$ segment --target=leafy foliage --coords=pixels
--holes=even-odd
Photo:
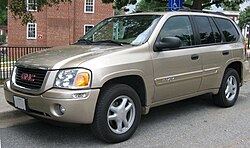
[[[113,3],[113,8],[116,9],[120,10],[121,8],[129,4],[136,4],[137,0],[102,0],[103,3]]]
[[[239,4],[250,0],[183,0],[183,6],[188,8],[201,10],[204,8],[208,8],[212,5],[214,4],[218,7],[223,7],[227,9],[234,10],[238,10],[239,8]],[[14,18],[23,20],[22,21],[23,26],[29,22],[33,22],[36,20],[35,19],[32,12],[27,11],[27,9],[26,0],[9,0],[10,1],[9,8],[12,13]],[[168,0],[141,0],[141,1],[138,5],[139,9],[140,8],[146,7],[148,9],[160,7],[166,7],[167,5]],[[55,6],[62,2],[64,3],[69,2],[69,3],[73,0],[35,0],[37,1],[37,5],[33,7],[36,7],[38,12],[41,11],[44,6]],[[113,8],[119,10],[123,7],[129,4],[136,4],[137,0],[102,0],[103,3],[113,3]],[[8,0],[1,0],[0,1],[2,7],[2,4],[7,4]],[[161,10],[160,8],[159,11]]]
[[[250,6],[248,6],[242,13],[241,11],[239,22],[239,27],[242,29],[246,24],[250,24]]]
[[[7,9],[8,1],[6,0],[0,0],[0,5],[1,3],[0,8],[0,25],[7,25],[7,20],[8,16],[7,13]]]
[[[139,11],[147,12],[154,11],[163,11],[164,8],[166,10],[167,5],[165,1],[157,1],[147,2],[147,0],[141,0],[137,5],[136,9],[134,10]]]
[[[29,22],[35,22],[35,18],[32,13],[32,12],[27,11],[27,6],[26,1],[28,0],[10,0],[9,8],[12,13],[14,18],[23,20],[22,21],[23,26]],[[38,13],[40,10],[41,12],[44,5],[49,6],[51,7],[57,5],[62,2],[67,3],[65,2],[70,2],[73,0],[37,0],[37,5],[35,6],[36,5],[32,6],[35,8],[36,6]]]
[[[205,8],[208,9],[213,5],[216,5],[217,7],[221,7],[225,9],[226,10],[239,10],[239,4],[250,0],[183,0],[183,7],[185,7],[187,8],[201,10]],[[137,5],[137,9],[138,11],[149,10],[149,11],[155,8],[163,7],[167,7],[167,5],[168,1],[156,0],[141,0]]]
[[[0,25],[7,25],[7,18],[8,20],[7,10],[5,11],[0,11]]]

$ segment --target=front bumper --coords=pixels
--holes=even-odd
[[[10,85],[10,81],[6,81],[4,85],[4,89],[5,97],[7,101],[10,105],[14,106],[14,99],[13,101],[14,96],[20,97],[25,99],[26,105],[27,110],[24,112],[33,116],[36,116],[47,119],[61,122],[74,123],[78,123],[89,124],[93,122],[95,111],[97,101],[100,90],[99,89],[79,90],[73,90],[55,89],[51,89],[45,92],[40,95],[31,95],[19,92],[11,89]],[[64,106],[65,110],[64,114],[60,114],[59,111],[58,105]],[[76,98],[73,98],[73,95],[80,95]]]

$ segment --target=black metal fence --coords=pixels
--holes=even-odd
[[[4,80],[10,78],[12,72],[14,67],[17,60],[23,56],[28,54],[43,50],[49,48],[47,47],[10,47],[0,46],[0,80]]]

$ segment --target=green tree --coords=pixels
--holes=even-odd
[[[166,1],[156,1],[148,2],[145,0],[141,0],[137,5],[136,9],[134,10],[137,11],[141,11],[145,12],[154,11],[164,11],[163,9],[167,10],[166,9],[167,6]]]
[[[201,10],[205,8],[208,9],[213,5],[216,5],[217,7],[221,7],[225,9],[226,10],[239,10],[239,4],[250,0],[211,0],[183,0],[183,7],[185,7],[187,8]],[[169,1],[155,0],[141,0],[137,5],[137,10],[139,11],[150,10],[154,10],[154,8],[167,7],[167,2]],[[155,9],[158,10],[160,9]]]
[[[208,8],[212,5],[214,4],[218,7],[226,7],[235,8],[240,4],[244,2],[250,0],[183,0],[183,6],[188,8],[201,10],[204,8]],[[26,0],[10,0],[9,7],[9,8],[12,13],[14,18],[21,19],[23,25],[27,24],[29,22],[33,22],[36,20],[35,19],[31,12],[26,11]],[[58,5],[58,4],[63,2],[64,3],[70,2],[73,0],[35,0],[37,1],[37,5],[36,6],[34,5],[33,7],[36,7],[38,12],[41,11],[44,6],[53,6]],[[119,10],[123,7],[129,4],[134,4],[138,1],[136,0],[102,0],[103,3],[113,3],[113,8]],[[145,3],[149,4],[154,3],[155,3],[158,8],[158,4],[162,7],[166,7],[167,3],[168,0],[145,0]],[[0,0],[2,6],[2,2],[6,3],[9,1],[7,0]]]
[[[210,6],[215,4],[218,7],[224,7],[237,8],[239,5],[240,4],[246,1],[250,1],[248,0],[183,0],[183,6],[186,7],[193,9],[201,10],[205,8],[209,8]],[[127,5],[128,4],[133,4],[134,2],[134,0],[103,0],[103,2],[108,3],[114,3],[114,7],[118,9],[122,8],[122,7]],[[161,6],[166,6],[166,3],[169,1],[167,0],[144,0],[145,2],[149,4],[153,2],[158,2],[164,4]]]
[[[0,0],[0,5],[1,3],[0,8],[0,25],[7,25],[7,23],[8,13],[7,15],[8,9],[7,11],[8,1],[6,0]]]
[[[248,6],[245,10],[240,13],[239,23],[239,27],[242,29],[245,25],[250,23],[250,6]]]
[[[12,13],[14,18],[17,19],[21,19],[23,25],[27,24],[29,22],[35,22],[35,18],[32,14],[31,12],[27,11],[27,6],[26,4],[27,0],[10,0],[9,7],[9,8]],[[71,0],[36,0],[36,5],[30,6],[36,8],[38,12],[42,10],[45,5],[51,7],[59,4],[60,3],[64,2],[65,3],[73,1]]]

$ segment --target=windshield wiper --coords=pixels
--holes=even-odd
[[[121,46],[123,46],[125,44],[131,44],[126,42],[122,42],[111,40],[100,40],[102,41],[91,42],[94,43],[110,43],[115,44]]]
[[[89,45],[93,43],[91,40],[83,38],[80,38],[75,44],[81,43],[85,43]]]

